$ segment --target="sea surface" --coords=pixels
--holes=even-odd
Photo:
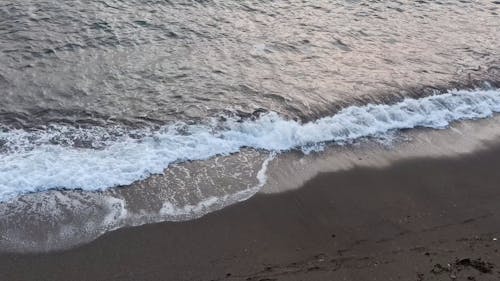
[[[500,3],[496,1],[304,1],[292,0],[274,1],[64,0],[13,1],[0,0],[0,251],[43,251],[67,248],[90,241],[110,230],[154,222],[192,219],[251,197],[267,185],[269,165],[279,166],[291,154],[318,158],[333,146],[355,151],[360,143],[371,143],[389,150],[398,150],[398,143],[412,141],[404,136],[409,129],[448,129],[461,122],[494,117],[500,110]]]

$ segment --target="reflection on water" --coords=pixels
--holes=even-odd
[[[290,117],[316,117],[330,114],[340,106],[357,102],[380,101],[395,95],[417,94],[407,89],[426,85],[452,88],[451,80],[468,84],[469,79],[498,79],[500,53],[498,5],[491,1],[319,1],[307,2],[295,0],[277,1],[155,1],[151,0],[103,1],[7,1],[0,2],[0,119],[2,123],[30,126],[51,121],[70,123],[149,125],[181,119],[197,120],[207,115],[217,115],[226,110],[249,112],[262,108],[275,111]]]

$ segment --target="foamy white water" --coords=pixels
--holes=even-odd
[[[259,119],[240,122],[231,119],[222,123],[213,122],[207,125],[197,125],[175,124],[166,126],[155,132],[133,132],[134,138],[126,133],[107,133],[100,129],[79,129],[67,127],[51,127],[44,131],[28,132],[20,130],[3,130],[0,134],[2,156],[0,160],[0,201],[26,193],[58,188],[93,190],[98,190],[121,185],[126,185],[164,171],[170,164],[190,160],[202,160],[218,155],[225,155],[237,152],[244,147],[279,152],[295,149],[311,150],[326,142],[344,143],[353,141],[364,137],[379,136],[395,130],[422,127],[441,129],[447,127],[452,121],[485,118],[500,111],[500,90],[495,89],[469,91],[459,90],[418,99],[407,99],[392,105],[378,105],[354,106],[346,108],[335,115],[304,124],[294,121],[284,119],[274,113],[263,115]],[[75,145],[75,140],[83,140],[92,144],[85,148],[80,148]]]

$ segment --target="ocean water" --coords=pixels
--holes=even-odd
[[[250,197],[266,185],[267,167],[276,157],[290,153],[321,155],[323,150],[333,146],[355,149],[355,143],[375,141],[388,144],[403,131],[422,128],[445,129],[457,122],[487,118],[500,111],[500,53],[498,4],[493,1],[272,1],[110,1],[7,1],[0,4],[0,250],[42,251],[63,248],[90,241],[105,232],[121,227],[161,221],[192,219]]]
[[[370,137],[381,137],[396,130],[424,127],[438,129],[445,128],[453,121],[487,118],[500,111],[500,89],[453,91],[417,99],[407,99],[391,105],[384,104],[347,107],[334,115],[305,123],[285,119],[274,113],[266,113],[255,119],[242,121],[227,118],[219,122],[212,120],[211,125],[177,123],[146,132],[135,130],[132,137],[124,129],[113,128],[120,133],[102,132],[102,128],[51,127],[29,132],[22,130],[8,130],[0,133],[0,138],[3,142],[3,154],[0,160],[0,200],[4,201],[21,194],[60,188],[92,191],[131,184],[155,174],[160,174],[172,164],[188,161],[206,160],[212,157],[237,153],[243,148],[272,153],[281,153],[297,149],[304,152],[319,151],[328,143],[343,144]],[[84,140],[89,147],[75,147],[75,143]]]

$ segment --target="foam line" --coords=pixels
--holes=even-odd
[[[126,133],[103,134],[103,128],[79,129],[68,127],[53,127],[33,132],[6,129],[0,132],[0,201],[25,193],[57,188],[96,190],[122,185],[126,185],[145,178],[152,174],[161,173],[172,163],[190,160],[202,160],[218,155],[225,155],[237,152],[243,147],[279,152],[298,148],[306,150],[325,142],[348,142],[364,137],[381,135],[394,130],[422,127],[441,129],[447,127],[452,121],[485,118],[500,110],[500,91],[495,89],[469,91],[459,90],[418,99],[407,99],[392,105],[379,105],[353,106],[346,108],[335,115],[304,124],[282,118],[274,113],[263,115],[259,119],[240,122],[230,119],[221,124],[197,125],[189,125],[178,123],[166,126],[157,131],[134,132],[135,138]],[[75,140],[83,139],[92,144],[86,148],[75,146]]]

